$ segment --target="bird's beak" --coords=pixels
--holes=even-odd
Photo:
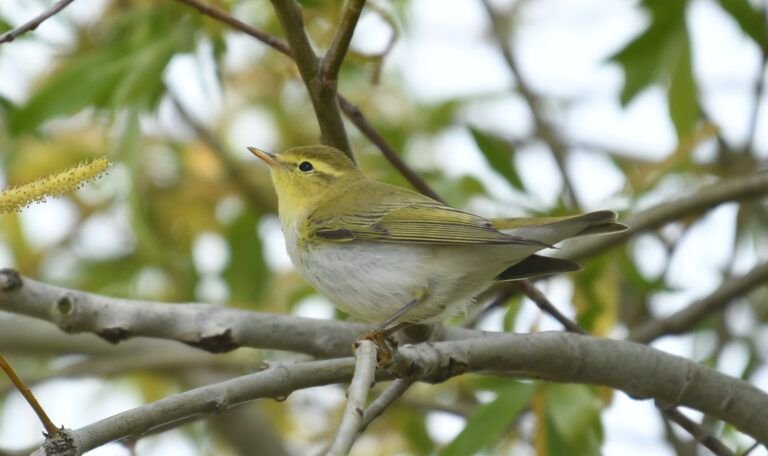
[[[276,155],[259,149],[254,147],[247,147],[248,150],[267,164],[271,167],[273,167],[279,164]]]

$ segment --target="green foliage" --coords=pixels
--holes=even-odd
[[[89,47],[67,59],[45,79],[26,103],[11,112],[8,119],[10,131],[17,135],[37,128],[51,118],[74,114],[86,108],[106,108],[115,110],[125,108],[151,109],[156,105],[164,91],[164,85],[161,76],[171,58],[178,53],[192,49],[192,29],[188,24],[178,23],[169,29],[168,25],[172,19],[172,8],[145,8],[132,15],[130,22],[123,18],[104,25],[109,31],[104,38],[93,47]]]
[[[626,105],[642,90],[655,83],[660,83],[668,87],[668,105],[671,118],[680,139],[684,138],[691,133],[698,119],[697,89],[693,75],[690,44],[685,19],[687,1],[645,0],[642,5],[650,14],[650,21],[647,29],[610,58],[623,68],[625,76],[625,83],[620,97],[622,104]]]
[[[764,13],[755,7],[747,0],[717,0],[720,5],[737,23],[744,33],[746,33],[759,47],[764,49],[767,45],[768,31],[766,21],[761,17]]]
[[[536,411],[542,424],[539,430],[541,434],[538,439],[537,449],[539,454],[562,455],[568,454],[591,455],[601,455],[600,449],[603,438],[602,426],[600,420],[600,403],[590,387],[579,385],[548,384],[541,389],[537,399]]]
[[[534,384],[509,381],[499,387],[496,391],[498,397],[489,403],[478,406],[468,420],[465,428],[448,446],[441,451],[441,456],[457,456],[477,454],[481,450],[495,444],[503,434],[511,428],[523,409],[528,403],[536,389]]]
[[[509,142],[476,128],[470,128],[470,131],[478,147],[488,161],[489,165],[496,171],[503,175],[512,186],[519,190],[524,191],[524,185],[513,163],[514,152],[514,148]]]

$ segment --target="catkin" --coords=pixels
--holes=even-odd
[[[100,157],[86,163],[81,163],[65,171],[45,177],[23,185],[12,187],[0,192],[0,214],[18,211],[36,202],[43,202],[46,198],[62,195],[73,191],[82,186],[85,182],[99,177],[112,163],[105,157]]]

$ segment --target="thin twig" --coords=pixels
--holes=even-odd
[[[414,188],[423,194],[438,201],[443,201],[437,193],[414,171],[406,164],[384,138],[369,122],[357,106],[353,104],[339,93],[338,99],[341,109],[358,129],[374,144],[376,145],[385,157],[409,182]]]
[[[377,363],[376,356],[377,352],[375,344],[369,340],[358,341],[355,351],[356,364],[352,380],[349,387],[347,403],[340,424],[333,442],[327,454],[329,456],[344,456],[348,454],[358,434],[366,405],[369,392],[375,378]]]
[[[756,441],[748,448],[743,452],[741,456],[747,456],[753,451],[760,446],[760,442],[758,441]]]
[[[542,311],[556,319],[567,331],[579,334],[588,334],[588,332],[576,323],[568,318],[560,312],[538,288],[536,288],[530,280],[523,280],[519,282],[520,288],[526,296],[532,300]]]
[[[19,392],[25,399],[41,421],[46,431],[47,435],[52,436],[59,432],[59,428],[55,426],[35,397],[31,391],[17,374],[10,364],[2,354],[0,354],[0,369],[2,369],[14,385]]]
[[[761,59],[754,91],[754,103],[750,114],[747,138],[745,145],[745,150],[753,152],[755,138],[757,131],[757,127],[763,101],[763,95],[765,91],[765,85],[766,69],[768,69],[768,46],[764,43],[761,47]],[[763,30],[768,29],[768,6],[763,2],[760,16],[762,20]]]
[[[548,146],[559,170],[563,181],[564,192],[574,209],[580,209],[580,204],[573,183],[569,175],[566,163],[568,148],[559,137],[554,128],[544,116],[541,101],[527,83],[523,76],[509,42],[503,21],[507,19],[493,8],[489,0],[481,0],[490,20],[494,37],[498,45],[506,64],[517,83],[518,90],[531,111],[536,130],[539,136]]]
[[[384,156],[409,182],[416,190],[434,199],[441,201],[439,197],[420,176],[408,167],[384,138],[370,123],[360,109],[340,94],[337,94],[339,106],[352,123],[381,151]],[[202,4],[197,0],[176,0],[197,9],[201,13],[230,26],[234,29],[253,37],[260,41],[264,44],[293,59],[290,49],[286,43],[264,32],[237,19],[220,9]]]
[[[6,32],[0,35],[0,44],[13,41],[19,36],[23,34],[34,30],[42,24],[46,20],[58,13],[74,1],[75,0],[60,0],[37,16],[20,26]]]
[[[339,70],[348,50],[353,35],[366,0],[347,0],[341,22],[334,36],[331,44],[321,60],[321,77],[324,84],[332,85],[335,88],[337,84],[337,79]]]
[[[242,167],[237,163],[233,161],[224,144],[209,131],[198,121],[193,117],[173,91],[168,87],[166,87],[166,92],[171,102],[184,121],[190,126],[195,133],[214,153],[223,165],[231,179],[240,189],[254,206],[258,208],[263,208],[266,201],[269,201],[268,197],[252,185],[251,182],[242,171]]]
[[[365,411],[357,433],[363,433],[371,423],[380,416],[396,401],[415,383],[416,379],[412,377],[407,378],[397,379],[390,384],[368,407]]]
[[[665,335],[679,334],[691,329],[695,325],[710,315],[721,310],[736,298],[745,294],[757,287],[764,286],[768,281],[768,261],[755,267],[750,272],[739,277],[728,279],[723,283],[712,293],[690,304],[683,309],[663,319],[648,321],[636,327],[631,329],[628,339],[640,343],[649,343],[654,340]]]
[[[201,13],[228,25],[234,29],[251,36],[257,39],[277,51],[292,58],[292,53],[287,43],[267,33],[237,19],[224,11],[214,7],[206,5],[196,0],[175,0],[179,2],[183,3],[196,9]]]
[[[272,4],[279,21],[286,35],[290,49],[302,79],[308,91],[321,132],[321,142],[326,145],[332,146],[346,153],[350,158],[354,159],[344,126],[338,104],[336,86],[324,84],[321,73],[321,63],[314,50],[305,29],[301,7],[296,0],[272,0]],[[344,36],[353,31],[338,31]],[[345,24],[354,26],[356,21],[352,24]]]
[[[720,440],[713,436],[701,426],[693,421],[681,412],[676,407],[668,407],[662,404],[657,401],[657,406],[666,417],[677,424],[689,433],[699,443],[711,451],[716,455],[721,456],[735,456],[735,453],[725,446]]]

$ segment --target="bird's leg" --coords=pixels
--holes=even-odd
[[[389,364],[393,358],[393,352],[396,347],[396,341],[388,339],[390,336],[397,331],[412,324],[408,322],[402,322],[395,324],[396,321],[412,309],[426,300],[429,295],[429,289],[425,287],[419,288],[415,294],[414,298],[380,323],[376,324],[372,329],[360,335],[357,340],[371,340],[377,345],[377,357],[381,365]]]

